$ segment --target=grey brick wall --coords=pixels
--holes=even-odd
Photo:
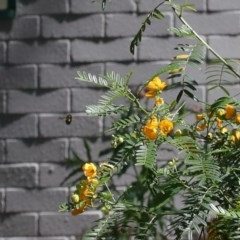
[[[65,186],[61,187],[60,183],[68,172],[59,162],[72,155],[72,149],[84,158],[86,153],[84,148],[83,139],[87,138],[92,149],[93,161],[105,160],[97,156],[99,152],[109,146],[103,133],[108,122],[98,118],[90,118],[84,113],[85,105],[95,103],[98,97],[102,92],[86,84],[77,82],[74,78],[77,70],[83,70],[96,74],[103,73],[106,69],[113,70],[123,74],[133,70],[132,84],[135,85],[145,81],[174,55],[173,48],[183,40],[176,39],[169,33],[168,28],[180,24],[170,11],[165,8],[166,18],[161,22],[153,21],[151,26],[146,30],[140,46],[133,57],[129,51],[129,44],[134,34],[138,29],[147,12],[153,9],[158,1],[154,0],[113,0],[102,13],[99,3],[88,0],[18,0],[16,18],[9,20],[0,20],[0,217],[0,240],[74,240],[81,237],[83,233],[101,214],[97,211],[91,211],[76,217],[66,214],[57,213],[58,204],[67,200],[70,189]],[[190,0],[196,4],[198,13],[186,13],[186,18],[213,47],[225,57],[240,58],[240,27],[239,23],[240,15],[240,0]],[[200,72],[194,74],[200,85],[198,96],[204,99],[211,99],[212,95],[208,97],[206,89],[206,81]],[[68,112],[73,113],[73,122],[68,127],[61,118]],[[115,179],[116,184],[120,186],[132,179],[131,172],[123,179]],[[232,91],[236,94],[240,91],[239,87],[231,86]],[[216,95],[221,96],[222,93],[216,91]],[[170,151],[166,149],[166,157]]]

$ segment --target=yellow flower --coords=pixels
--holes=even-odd
[[[217,116],[220,118],[224,117],[226,113],[227,112],[223,109],[218,109],[217,112]]]
[[[196,120],[199,121],[203,119],[204,119],[205,115],[206,114],[197,114],[196,116]]]
[[[151,140],[153,140],[157,138],[158,136],[158,132],[157,128],[153,128],[146,125],[142,128],[142,130],[146,137],[147,138]]]
[[[240,123],[240,114],[238,114],[240,113],[236,114],[235,119],[235,123],[239,125]]]
[[[225,118],[228,119],[228,120],[233,118],[236,114],[236,110],[234,106],[229,104],[227,104],[225,108],[226,114],[225,113]]]
[[[225,127],[224,127],[220,129],[220,131],[223,135],[224,134],[228,132],[228,129]]]
[[[196,129],[198,131],[203,131],[206,127],[206,123],[205,122],[200,124],[199,124]]]
[[[142,130],[147,139],[153,140],[156,139],[159,133],[158,132],[158,121],[156,116],[151,116],[151,117],[147,122],[145,126],[143,126]]]
[[[90,189],[87,188],[83,190],[80,195],[80,200],[86,200],[92,197],[94,194]]]
[[[160,105],[164,104],[164,99],[162,98],[156,97],[155,100],[155,104],[156,106],[160,106]]]
[[[165,136],[173,130],[173,122],[171,122],[171,121],[167,119],[164,119],[160,121],[159,125],[160,133]]]
[[[221,119],[217,118],[216,121],[217,119],[217,125],[219,129],[223,127],[223,121]]]
[[[89,184],[91,184],[91,186],[96,187],[98,186],[99,182],[96,178],[89,178],[88,181]]]
[[[236,143],[240,141],[240,131],[238,130],[233,130],[232,133],[231,140]]]
[[[84,170],[84,175],[88,178],[94,178],[97,174],[97,167],[92,163],[85,163],[82,168],[83,172]]]
[[[167,86],[167,83],[166,82],[162,82],[162,81],[159,77],[155,77],[147,84],[146,89],[145,97],[149,98],[153,98],[154,97],[160,92]]]

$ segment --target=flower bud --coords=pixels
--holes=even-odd
[[[80,199],[78,194],[72,194],[71,198],[74,203],[78,203]]]

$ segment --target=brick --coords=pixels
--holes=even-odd
[[[45,38],[68,38],[85,37],[83,38],[90,37],[103,37],[103,29],[104,25],[103,20],[103,16],[99,14],[97,15],[90,15],[82,17],[74,17],[70,16],[56,17],[55,18],[51,17],[42,17],[42,36]]]
[[[153,9],[160,3],[154,0],[151,0],[147,1],[141,0],[138,5],[139,12],[149,12],[153,10]],[[197,11],[204,11],[205,9],[205,1],[194,0],[190,0],[192,1],[189,3],[193,4]],[[163,4],[162,6],[158,8],[160,11],[164,11],[169,10],[167,11],[172,11],[170,7],[168,7],[168,5]],[[177,3],[178,4],[182,4],[187,3],[183,0],[178,0]]]
[[[42,43],[36,42],[26,43],[28,42],[23,42],[13,41],[9,43],[9,48],[8,59],[9,63],[17,64],[32,63],[65,63],[69,62],[69,48],[70,50],[69,42],[65,40],[61,40],[57,41],[51,41]]]
[[[58,162],[62,161],[66,157],[67,151],[67,143],[65,139],[54,140],[44,139],[27,139],[25,140],[7,140],[6,145],[7,152],[6,157],[8,163],[29,162]]]
[[[124,37],[133,36],[137,33],[141,26],[141,24],[144,19],[143,17],[136,17],[135,15],[125,14],[108,14],[106,18],[106,35],[109,37]],[[159,21],[155,19],[153,20],[151,25],[146,27],[146,31],[142,34],[145,36],[165,36],[169,35],[169,31],[168,30],[173,24],[172,25],[173,20],[172,15],[168,14],[166,14],[164,19],[160,22]]]
[[[11,212],[18,212],[41,211],[57,211],[59,205],[66,199],[67,199],[68,194],[68,190],[67,189],[59,188],[50,188],[48,189],[44,189],[40,190],[34,189],[35,190],[15,189],[7,189],[6,194],[6,212],[10,213]]]
[[[1,20],[0,23],[0,39],[26,39],[37,38],[39,35],[39,18],[35,16],[30,16],[32,17],[24,17],[16,18],[13,20]]]
[[[92,226],[93,226],[93,222],[100,218],[100,214],[97,212],[92,212],[88,212],[74,217],[69,213],[57,213],[59,214],[53,213],[40,213],[39,220],[39,228],[41,236],[48,236],[65,235],[63,236],[76,235],[81,236],[85,232]]]
[[[4,162],[5,162],[5,142],[4,141],[0,141],[0,164]]]
[[[3,89],[9,89],[13,88],[24,89],[29,89],[27,88],[33,89],[37,87],[37,67],[34,65],[25,65],[23,66],[8,66],[0,67],[0,74],[2,78],[0,82],[0,88]]]
[[[6,165],[0,165],[0,187],[23,187],[30,188],[35,187],[37,186],[38,178],[38,166],[35,164],[12,164],[14,165],[8,164],[4,164]]]
[[[240,54],[240,47],[239,45],[240,37],[220,36],[222,37],[216,36],[213,36],[209,37],[209,45],[224,58],[239,58]],[[216,58],[210,52],[209,57],[210,58]]]
[[[184,15],[186,20],[188,21],[191,26],[195,29],[198,34],[203,34],[207,35],[214,34],[221,34],[219,35],[226,34],[230,35],[234,34],[238,34],[240,30],[240,26],[239,26],[238,22],[240,22],[240,17],[239,13],[228,12],[226,13],[221,13],[203,14],[189,13]]]
[[[103,95],[103,91],[101,91],[94,89],[79,88],[77,89],[72,89],[72,111],[75,112],[85,112],[86,108],[86,105],[97,104],[98,101],[101,95]]]
[[[130,186],[135,180],[136,182],[136,173],[133,169],[132,167],[130,168],[120,176],[118,175],[113,176],[112,180],[114,185],[118,187],[121,186]],[[135,168],[138,169],[138,167]]]
[[[130,41],[130,39],[116,39],[118,40],[113,40],[105,42],[93,42],[82,40],[74,40],[72,43],[72,58],[74,62],[94,62],[115,61],[128,61],[133,60],[133,57],[129,51]]]
[[[0,189],[0,213],[6,212],[5,211],[5,193],[4,189]]]
[[[68,65],[63,66],[53,65],[41,65],[39,70],[40,86],[42,88],[52,88],[73,87],[85,86],[84,85],[90,86],[89,83],[85,83],[81,82],[78,80],[74,79],[77,75],[77,71],[82,71],[89,72],[93,74],[98,75],[102,73],[103,71],[103,66],[100,64],[89,64],[85,65],[74,66]]]
[[[239,10],[240,8],[240,4],[239,0],[223,1],[225,0],[208,0],[208,10],[213,11],[220,11],[235,10]]]
[[[0,113],[4,113],[5,111],[5,92],[4,91],[0,91]]]
[[[89,13],[102,12],[101,3],[96,1],[96,2],[87,1],[83,1],[81,2],[77,0],[71,0],[71,12],[74,13]],[[131,12],[135,10],[136,8],[134,1],[130,0],[121,1],[115,0],[110,1],[112,2],[107,2],[104,12]]]
[[[26,214],[12,214],[1,216],[0,232],[2,237],[19,236],[37,236],[37,215],[28,213]]]
[[[105,151],[111,148],[110,141],[110,139],[109,138],[99,139],[100,138],[85,139],[90,149],[91,157],[93,159],[88,159],[87,155],[87,151],[84,145],[84,143],[83,139],[77,138],[75,138],[70,140],[70,157],[73,156],[73,153],[77,154],[78,157],[85,160],[86,161],[91,161],[98,162],[102,161],[106,162],[106,158],[107,160],[109,156],[109,154],[105,155],[107,154],[101,156],[100,153]]]
[[[69,11],[69,9],[68,0],[48,0],[34,1],[24,0],[20,0],[17,5],[17,11],[18,15],[38,14],[61,14],[68,13]]]
[[[72,114],[73,119],[71,125],[66,125],[64,120],[60,119],[59,120],[59,116],[45,115],[41,115],[39,121],[40,121],[39,126],[40,124],[40,136],[45,137],[77,137],[75,136],[84,137],[90,137],[99,136],[100,134],[99,124],[98,117],[79,116]]]
[[[7,62],[6,61],[6,54],[7,48],[5,43],[4,42],[0,42],[0,64],[3,63]]]
[[[173,49],[177,46],[177,45],[182,43],[187,44],[192,44],[197,42],[191,39],[173,38],[150,38],[144,37],[146,38],[143,38],[141,43],[136,50],[140,51],[139,52],[139,60],[149,60],[147,61],[154,60],[169,60],[173,58],[177,53],[177,51]]]
[[[62,164],[67,163],[67,159],[64,159],[62,163],[61,165],[55,164],[41,164],[40,166],[39,183],[40,187],[54,187],[59,186],[63,184],[65,186],[71,186],[72,181],[76,179],[76,177],[79,177],[78,174],[70,179],[63,183],[64,180],[69,174],[72,170],[73,169],[67,169],[67,166],[63,165]]]
[[[7,109],[8,113],[21,113],[42,112],[64,112],[68,111],[68,101],[69,97],[68,94],[68,90],[64,89],[63,90],[39,91],[27,91],[9,90],[8,95],[8,100]]]
[[[0,116],[0,138],[23,138],[36,137],[37,135],[37,123],[36,116],[32,115],[9,115],[5,114]]]

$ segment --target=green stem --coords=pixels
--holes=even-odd
[[[136,104],[138,108],[142,110],[144,113],[148,115],[149,113],[146,109],[142,107],[142,106],[138,100],[135,96],[131,91],[132,90],[128,90],[129,97],[128,95],[127,97]]]
[[[174,7],[172,7],[173,10],[176,15],[182,23],[190,29],[193,34],[211,53],[217,58],[231,71],[239,78],[240,78],[240,74],[235,71],[232,66],[228,64],[226,60],[219,55],[202,37],[194,30],[182,16],[180,12],[180,15]],[[171,0],[167,0],[170,2],[171,4]]]

